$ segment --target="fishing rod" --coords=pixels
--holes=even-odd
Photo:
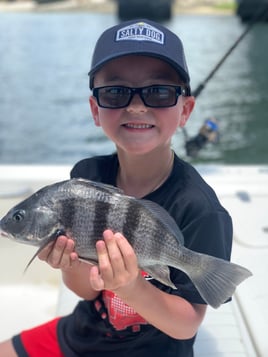
[[[211,119],[206,119],[204,123],[201,127],[197,135],[191,138],[189,138],[188,134],[185,128],[183,126],[182,130],[185,140],[185,144],[186,154],[191,157],[196,157],[201,149],[209,142],[216,143],[219,138],[219,127],[215,118],[209,118]],[[212,70],[202,82],[198,86],[191,94],[197,98],[201,94],[207,84],[230,55],[233,51],[243,39],[255,25],[259,20],[264,19],[268,11],[268,6],[263,9],[261,8],[256,14],[245,29]]]

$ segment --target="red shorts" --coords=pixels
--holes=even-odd
[[[32,329],[27,330],[23,331],[12,339],[13,345],[18,355],[22,357],[26,356],[31,357],[64,357],[60,349],[58,342],[57,332],[57,328],[59,317]]]

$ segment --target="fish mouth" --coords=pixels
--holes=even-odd
[[[0,236],[8,238],[11,236],[6,232],[0,229]]]

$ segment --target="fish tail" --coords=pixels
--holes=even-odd
[[[197,269],[191,269],[185,273],[187,274],[194,284],[202,297],[206,302],[214,308],[217,308],[232,296],[237,286],[246,279],[252,275],[250,271],[241,266],[212,256],[196,253],[195,256],[199,261]]]

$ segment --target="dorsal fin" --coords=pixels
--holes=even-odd
[[[101,190],[107,193],[114,194],[123,194],[123,191],[120,189],[114,186],[102,183],[89,180],[81,178],[74,178],[70,180],[73,184],[77,183],[78,184],[82,184],[86,186],[93,187],[97,189]]]
[[[157,220],[161,221],[162,223],[167,229],[169,231],[175,236],[176,236],[180,243],[180,244],[184,245],[184,238],[182,233],[177,224],[173,218],[163,207],[152,201],[147,200],[143,199],[139,199],[138,201],[155,216]]]

